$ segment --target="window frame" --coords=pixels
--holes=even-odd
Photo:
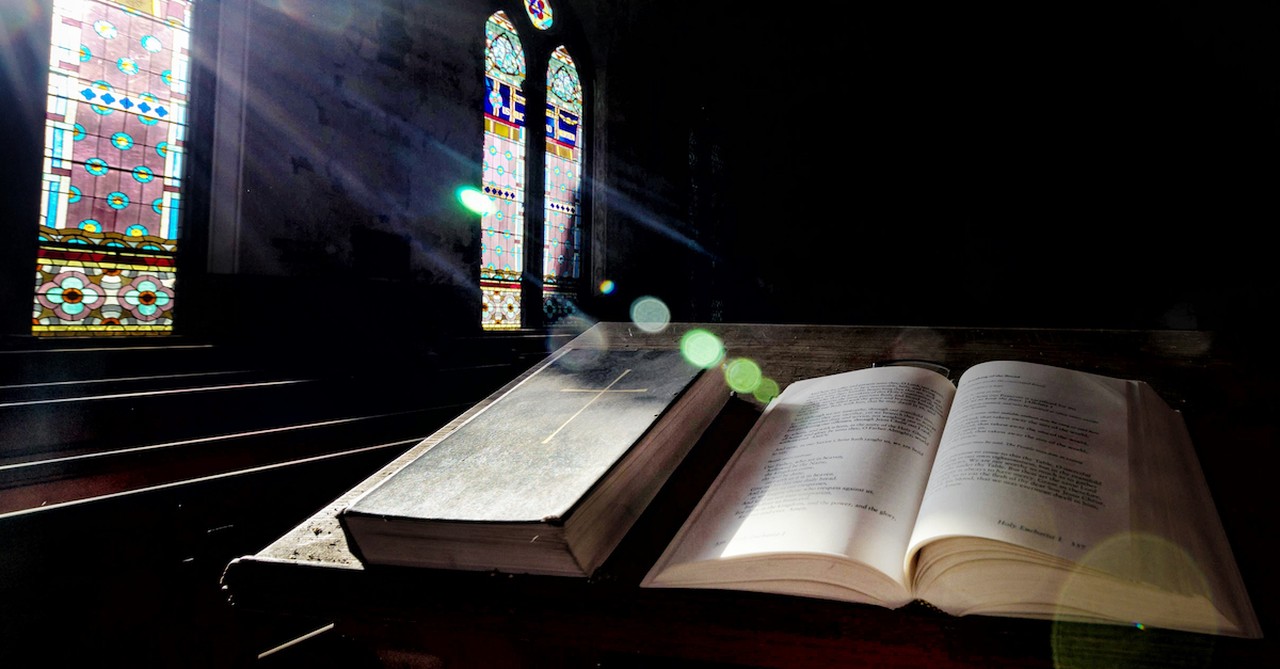
[[[596,252],[605,238],[598,228],[600,216],[593,203],[590,174],[596,169],[594,90],[587,73],[592,71],[589,51],[566,6],[560,2],[551,2],[554,21],[546,30],[536,29],[526,12],[523,0],[491,2],[477,30],[482,37],[485,23],[500,10],[514,26],[523,46],[526,72],[523,88],[526,118],[523,267],[521,282],[521,321],[518,328],[481,329],[487,334],[516,331],[545,330],[557,324],[548,322],[544,304],[544,280],[546,190],[546,139],[547,79],[553,51],[562,46],[573,59],[582,91],[583,103],[581,148],[583,157],[579,172],[578,213],[580,266],[578,278],[560,285],[567,287],[571,285],[575,303],[580,311],[590,292],[593,277],[604,274],[598,259],[604,254]],[[487,44],[481,38],[481,76],[487,76],[483,66]],[[477,147],[477,156],[483,155],[483,136]],[[477,100],[477,107],[483,110],[483,100]],[[477,235],[482,234],[477,223]]]

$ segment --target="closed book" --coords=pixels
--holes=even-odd
[[[598,569],[727,401],[729,393],[722,377],[688,363],[678,350],[602,350],[581,348],[561,350],[436,444],[351,503],[338,516],[356,554],[366,564],[586,576]]]

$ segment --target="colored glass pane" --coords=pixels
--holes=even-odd
[[[540,30],[547,30],[552,26],[553,20],[553,13],[549,0],[525,0],[524,5],[527,14],[534,27]]]
[[[45,149],[32,332],[37,335],[166,334],[172,331],[178,233],[185,146],[191,3],[185,0],[126,0],[118,3],[93,0],[54,0],[45,133]]]
[[[553,51],[547,73],[546,142],[546,153],[543,267],[543,306],[548,323],[553,323],[577,311],[574,299],[581,270],[581,253],[582,245],[580,219],[581,170],[583,165],[581,124],[583,105],[582,89],[574,61],[563,46]]]
[[[523,268],[525,165],[525,100],[522,88],[525,76],[524,51],[515,29],[504,13],[498,11],[486,22],[486,94],[484,102],[484,142],[482,168],[483,192],[494,202],[489,212],[481,215],[481,261],[482,325],[485,329],[512,329],[521,327],[521,276]]]

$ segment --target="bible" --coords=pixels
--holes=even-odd
[[[409,566],[577,576],[593,575],[730,397],[723,378],[687,363],[678,350],[601,350],[582,348],[564,350],[527,374],[440,441],[352,502],[338,516],[354,553],[366,564]]]
[[[917,600],[953,615],[977,614],[1134,625],[1244,637],[1262,634],[1180,413],[1168,406],[1146,383],[1018,361],[992,361],[970,367],[955,384],[935,371],[912,366],[876,367],[794,382],[770,404],[641,584],[645,587],[736,589],[849,601],[897,608]]]

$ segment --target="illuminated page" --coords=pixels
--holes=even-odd
[[[658,566],[775,553],[802,553],[841,556],[866,564],[906,587],[902,563],[954,389],[949,381],[933,372],[910,366],[867,369],[793,383],[772,403],[684,527]]]
[[[962,376],[920,511],[908,558],[927,540],[951,536],[972,536],[1000,540],[1076,561],[1107,537],[1128,530],[1128,490],[1129,394],[1135,386],[1131,382],[1030,363],[998,361],[975,365]]]

